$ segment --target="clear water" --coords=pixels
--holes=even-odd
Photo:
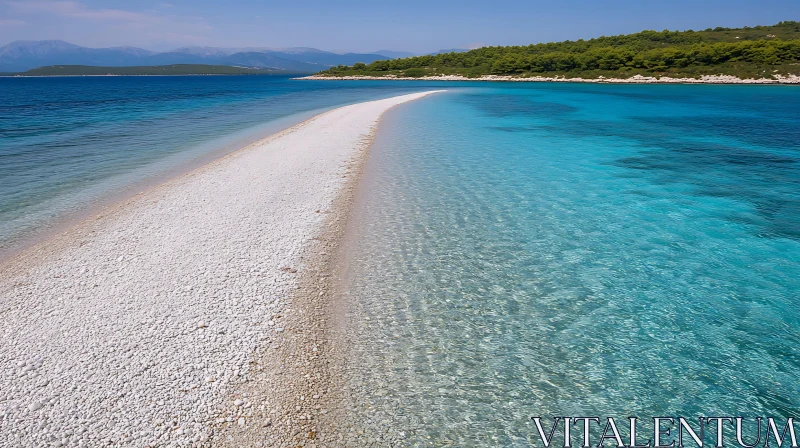
[[[800,410],[800,165],[800,89],[751,86],[486,85],[455,89],[390,111],[373,149],[358,210],[347,289],[354,336],[350,372],[355,415],[374,434],[405,432],[403,446],[527,446],[539,440],[530,416],[669,416],[734,415],[788,417]]]
[[[413,83],[319,82],[296,81],[277,76],[185,76],[181,77],[102,77],[0,78],[0,252],[18,243],[21,237],[119,194],[197,162],[237,148],[304,119],[323,109],[425,89],[426,85]]]
[[[749,415],[790,416],[800,410],[800,330],[800,90],[794,88],[733,86],[638,86],[389,82],[300,82],[278,77],[115,77],[103,78],[0,79],[0,249],[70,213],[169,172],[235,148],[330,107],[443,86],[451,91],[393,109],[383,124],[372,153],[358,210],[347,287],[353,325],[351,380],[355,409],[348,417],[405,441],[400,445],[467,446],[527,446],[536,434],[529,418],[536,415]]]

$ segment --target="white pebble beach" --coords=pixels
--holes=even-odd
[[[214,443],[214,424],[224,407],[250,405],[231,399],[231,392],[248,374],[254,356],[283,330],[282,320],[293,313],[291,295],[303,270],[302,252],[323,226],[325,214],[347,180],[347,169],[369,143],[381,115],[391,107],[432,93],[422,92],[333,109],[117,204],[6,261],[0,268],[0,447],[86,446],[208,446]]]

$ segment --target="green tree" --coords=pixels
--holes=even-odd
[[[418,78],[426,75],[426,70],[422,68],[409,68],[404,71],[403,75],[406,77]]]

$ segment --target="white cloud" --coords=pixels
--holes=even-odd
[[[0,24],[17,25],[25,24],[27,17],[55,16],[65,24],[72,23],[79,26],[81,22],[90,22],[99,29],[105,28],[108,32],[116,33],[126,29],[132,36],[135,32],[137,43],[146,45],[181,44],[196,44],[210,41],[206,36],[213,28],[201,17],[180,15],[154,10],[135,11],[109,8],[94,8],[76,0],[6,0],[5,4],[10,10],[15,12],[15,19],[4,19]],[[172,4],[163,3],[159,6],[171,8]]]
[[[107,21],[137,22],[148,23],[158,21],[158,16],[117,9],[91,9],[80,3],[75,1],[62,0],[56,1],[41,0],[39,1],[8,1],[7,4],[16,10],[22,13],[36,13],[53,14],[66,17]]]

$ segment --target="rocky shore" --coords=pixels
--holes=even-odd
[[[629,78],[610,78],[600,77],[596,79],[556,77],[544,77],[538,76],[526,77],[487,75],[476,78],[469,78],[458,75],[451,75],[416,77],[401,77],[390,75],[384,77],[364,76],[325,76],[315,75],[294,79],[303,80],[395,80],[418,81],[483,81],[506,82],[556,82],[589,83],[634,84],[800,84],[800,76],[792,75],[783,76],[777,74],[770,78],[744,79],[728,75],[707,75],[697,78],[650,77],[640,75],[636,75]]]

